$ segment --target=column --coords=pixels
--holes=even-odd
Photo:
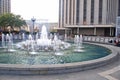
[[[77,3],[76,5],[76,0],[74,0],[74,25],[76,25],[76,7]]]
[[[107,0],[103,0],[103,4],[102,15],[102,24],[106,24],[107,11]]]
[[[96,35],[96,27],[94,27],[94,35]]]
[[[112,30],[110,26],[110,36],[112,36]]]
[[[67,16],[66,14],[67,18],[67,24],[69,24],[69,20],[70,14],[69,16],[70,12],[70,0],[68,0],[67,7]]]
[[[73,26],[73,21],[74,17],[73,19],[74,15],[74,0],[71,0],[71,16],[70,14],[71,18],[71,23]]]
[[[80,0],[80,11],[79,9],[80,13],[79,21],[80,19],[80,24],[83,24],[83,17],[84,13],[83,15],[83,10],[84,6],[83,8],[84,4],[84,0]]]
[[[99,16],[98,13],[99,15],[99,5],[98,7],[99,3],[99,0],[95,0],[94,6],[95,4],[94,9],[95,9],[94,12],[94,16],[95,14],[94,19],[94,24],[98,24],[98,20]]]
[[[90,24],[91,20],[90,22],[91,18],[91,0],[87,0],[87,15],[86,20],[87,24]]]
[[[63,1],[62,3],[63,0],[59,0],[59,27],[62,27],[63,22],[62,21],[62,15],[63,17],[62,12],[62,7],[63,9],[62,5]]]
[[[66,22],[67,19],[65,18],[67,17],[66,12],[67,9],[66,4],[66,0],[62,0],[64,1],[64,25],[68,24]]]

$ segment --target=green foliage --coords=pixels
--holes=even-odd
[[[10,26],[13,30],[14,28],[15,27],[22,27],[20,26],[26,25],[26,24],[25,20],[22,19],[20,15],[15,15],[11,13],[6,13],[8,14],[4,14],[0,16],[0,27],[4,27],[3,28]]]

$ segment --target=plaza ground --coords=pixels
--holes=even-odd
[[[116,61],[107,65],[94,69],[82,71],[81,72],[77,72],[62,74],[46,75],[6,75],[0,74],[0,80],[120,80],[120,59]],[[116,48],[120,54],[120,47],[116,47]]]

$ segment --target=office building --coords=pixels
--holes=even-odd
[[[0,15],[3,14],[12,12],[11,11],[11,0],[0,0]]]
[[[65,28],[64,29],[70,34],[79,34],[90,35],[107,36],[115,36],[115,29],[116,19],[119,14],[120,17],[120,4],[119,6],[120,1],[118,0],[59,0],[59,29]]]

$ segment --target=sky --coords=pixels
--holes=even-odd
[[[45,21],[44,20],[48,22],[58,22],[58,17],[59,13],[58,15],[59,9],[58,11],[59,7],[59,0],[11,0],[11,11],[12,13],[17,15],[21,15],[22,18],[26,20],[32,20],[30,19],[34,17],[35,18],[37,19],[35,20],[41,20]]]

